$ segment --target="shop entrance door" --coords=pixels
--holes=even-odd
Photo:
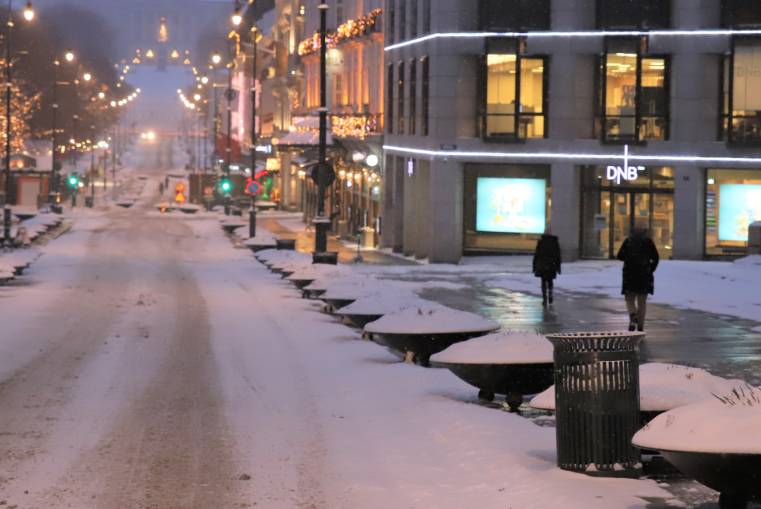
[[[673,231],[673,194],[651,194],[646,192],[630,191],[617,191],[612,193],[613,197],[612,201],[613,205],[609,211],[611,228],[609,230],[608,256],[614,258],[622,243],[637,224],[641,224],[646,228],[662,256],[670,257],[671,246]]]

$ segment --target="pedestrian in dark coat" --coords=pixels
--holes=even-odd
[[[543,305],[552,304],[553,300],[554,279],[561,273],[561,252],[558,240],[558,237],[547,232],[540,237],[535,250],[532,266],[534,275],[541,279],[541,285],[543,300]]]
[[[625,297],[630,318],[629,331],[637,330],[643,331],[646,314],[646,308],[647,296],[654,293],[654,273],[659,263],[659,256],[656,246],[643,226],[636,226],[631,234],[622,244],[616,258],[624,262],[622,276],[622,293]]]

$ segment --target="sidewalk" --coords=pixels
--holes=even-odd
[[[313,228],[296,231],[287,227],[281,219],[260,215],[258,222],[278,238],[296,239],[296,250],[303,252],[313,252],[315,243]],[[364,263],[374,265],[415,265],[415,262],[399,257],[387,254],[377,250],[362,250],[361,255]],[[344,263],[352,263],[357,255],[356,246],[350,246],[329,234],[328,239],[328,251],[338,252],[339,262]]]

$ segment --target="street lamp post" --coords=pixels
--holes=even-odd
[[[317,171],[317,181],[318,192],[317,215],[314,220],[315,230],[315,249],[313,261],[324,261],[324,255],[327,251],[327,232],[331,220],[325,216],[325,196],[329,171],[327,167],[326,153],[327,149],[327,109],[326,90],[327,86],[326,66],[327,46],[326,42],[327,22],[327,12],[328,6],[325,2],[319,5],[320,15],[320,97],[319,120],[319,157]]]
[[[234,92],[233,87],[233,76],[234,62],[231,58],[231,61],[228,65],[228,87],[226,91],[227,107],[227,125],[226,142],[225,177],[229,181],[230,176],[230,168],[232,160],[232,104]],[[230,215],[230,198],[229,191],[225,191],[224,202],[224,209],[225,215]]]
[[[11,31],[14,25],[12,18],[12,0],[8,0],[8,16],[6,26],[7,30],[5,43],[6,49],[5,75],[6,81],[6,137],[5,170],[4,217],[4,243],[9,246],[12,244],[11,235],[11,220],[12,212],[9,201],[11,192],[11,159],[12,131],[11,127],[12,117],[11,113],[12,103],[12,66],[11,59],[12,55],[11,46]],[[34,19],[35,15],[31,2],[28,2],[23,12],[23,16],[26,21],[30,22]]]
[[[95,189],[95,142],[96,126],[94,125],[90,125],[91,131],[90,150],[91,154],[90,177],[90,207],[94,207]]]
[[[257,161],[257,152],[256,147],[258,142],[257,129],[257,81],[258,33],[257,29],[254,25],[251,29],[253,42],[252,75],[251,97],[252,105],[251,148],[251,174],[252,180],[255,180],[257,171],[256,167]],[[251,192],[251,208],[249,216],[249,237],[253,239],[256,235],[257,223],[256,198],[256,192]]]

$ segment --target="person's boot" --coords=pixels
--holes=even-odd
[[[542,303],[543,307],[547,307],[548,303],[548,299],[546,290],[543,290],[542,297]]]
[[[630,320],[629,324],[628,331],[632,332],[636,330],[638,326],[636,314],[631,314],[630,316]]]
[[[554,289],[549,289],[548,294],[548,298],[549,304],[553,304],[554,299],[553,290]]]
[[[643,332],[644,330],[644,320],[640,321],[638,319],[636,331]]]

